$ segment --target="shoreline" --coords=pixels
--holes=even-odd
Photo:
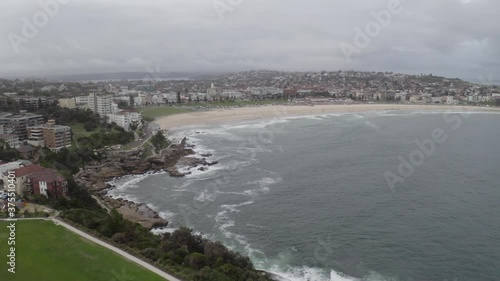
[[[321,114],[343,114],[369,112],[408,111],[425,111],[432,112],[436,111],[449,112],[496,112],[500,113],[500,108],[492,107],[463,106],[441,105],[414,105],[392,104],[366,104],[338,105],[328,104],[324,105],[305,106],[303,105],[270,105],[220,109],[189,113],[184,113],[162,117],[156,119],[162,129],[182,131],[181,130],[191,127],[221,125],[242,122],[255,122],[279,118],[296,117]],[[273,272],[260,270],[267,273],[274,281],[289,281],[289,279]],[[168,228],[168,226],[163,227],[154,227],[151,231]],[[139,202],[134,202],[138,204],[146,204]]]
[[[112,183],[125,176],[134,175],[150,175],[160,173],[167,173],[172,177],[183,177],[195,170],[204,171],[210,166],[218,164],[217,160],[213,162],[208,162],[205,157],[202,158],[196,157],[192,146],[186,144],[185,138],[178,144],[172,144],[155,155],[145,157],[143,150],[114,153],[108,151],[105,158],[100,161],[88,164],[84,170],[80,170],[74,177],[76,182],[95,192],[95,195],[99,198],[98,203],[105,204],[107,210],[115,209],[127,219],[140,224],[145,227],[150,229],[168,226],[169,222],[165,219],[160,217],[158,212],[149,207],[146,203],[129,200],[122,198],[115,198],[109,192],[117,187]],[[189,172],[180,172],[180,166],[189,168]]]
[[[484,107],[460,105],[428,105],[406,104],[318,104],[313,106],[307,105],[272,105],[254,106],[212,110],[197,112],[176,114],[155,119],[162,129],[171,130],[177,130],[188,127],[195,126],[209,126],[242,122],[247,122],[290,117],[296,117],[320,114],[353,113],[369,112],[390,111],[456,111],[460,112],[464,111],[469,112],[500,112],[500,107]]]

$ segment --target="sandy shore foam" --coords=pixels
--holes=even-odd
[[[249,107],[222,109],[180,114],[159,118],[156,122],[160,124],[162,129],[169,129],[169,130],[192,126],[207,126],[240,122],[246,122],[255,120],[276,119],[285,117],[302,116],[320,114],[350,113],[387,111],[456,111],[460,112],[467,111],[474,111],[478,112],[489,111],[495,111],[500,112],[500,108],[490,107],[457,106],[443,105],[414,105],[392,104],[357,104],[349,105],[328,104],[311,106],[303,105],[276,105]]]

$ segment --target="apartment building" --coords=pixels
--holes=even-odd
[[[76,103],[76,99],[74,98],[63,98],[58,100],[58,105],[63,108],[68,108],[73,109],[77,107]]]
[[[109,115],[107,114],[112,114],[112,96],[108,95],[104,95],[97,93],[93,93],[89,95],[88,104],[88,108],[94,112],[102,116]]]
[[[89,96],[80,96],[73,98],[75,99],[75,103],[77,108],[89,108]]]
[[[43,97],[27,97],[24,96],[20,97],[15,97],[14,100],[21,104],[26,108],[40,108],[40,107],[49,105],[53,100],[51,98]]]
[[[71,146],[71,128],[68,126],[56,125],[55,119],[51,119],[44,125],[32,126],[27,128],[28,132],[28,143],[38,146],[43,146],[48,148],[54,151],[58,151],[63,148]]]
[[[107,115],[108,117],[108,123],[112,123],[113,122],[127,131],[131,130],[130,129],[130,125],[134,123],[139,124],[140,121],[141,123],[142,118],[141,114],[133,111],[129,111],[125,110],[115,114],[111,114]]]
[[[21,141],[28,139],[27,127],[40,125],[44,123],[43,116],[34,114],[28,113],[24,110],[21,110],[19,114],[14,114],[8,113],[0,114],[0,126],[4,126],[4,130],[8,131],[12,134],[16,135]]]

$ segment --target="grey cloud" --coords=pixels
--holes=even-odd
[[[87,0],[72,0],[61,6],[58,14],[27,43],[23,44],[18,54],[14,53],[6,35],[12,32],[20,34],[23,17],[30,18],[40,9],[37,1],[2,0],[0,4],[0,35],[0,75],[38,75],[74,73],[91,73],[125,71],[140,71],[160,65],[161,71],[202,71],[211,72],[259,69],[298,70],[334,70],[343,69],[400,71],[407,73],[430,73],[473,80],[479,75],[500,77],[500,31],[496,13],[500,8],[500,2],[491,0],[424,0],[418,1],[400,0],[404,9],[401,14],[393,15],[391,23],[358,54],[352,55],[352,62],[347,62],[339,46],[342,41],[353,45],[354,27],[362,28],[373,19],[371,12],[384,9],[390,0],[319,0],[309,1],[287,0],[244,0],[231,11],[226,12],[222,22],[214,8],[212,0],[177,0],[165,1],[113,0],[109,1]]]

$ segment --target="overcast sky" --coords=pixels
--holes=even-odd
[[[389,0],[134,0],[0,0],[0,32],[3,36],[0,42],[0,76],[26,75],[39,76],[50,74],[72,74],[139,71],[144,72],[159,68],[161,72],[216,72],[261,69],[284,70],[369,70],[411,73],[430,73],[452,77],[458,77],[477,82],[490,76],[495,81],[500,80],[500,23],[498,19],[500,0],[402,0],[397,13],[392,13],[390,23],[383,27],[363,46],[355,43],[356,27],[362,30],[374,19],[372,13],[388,9]],[[43,10],[38,2],[60,1],[59,11],[50,16],[43,27]],[[341,44],[358,48],[348,61],[341,48]],[[34,24],[38,32],[23,32],[27,25],[23,18]],[[32,20],[38,16],[38,24]]]

